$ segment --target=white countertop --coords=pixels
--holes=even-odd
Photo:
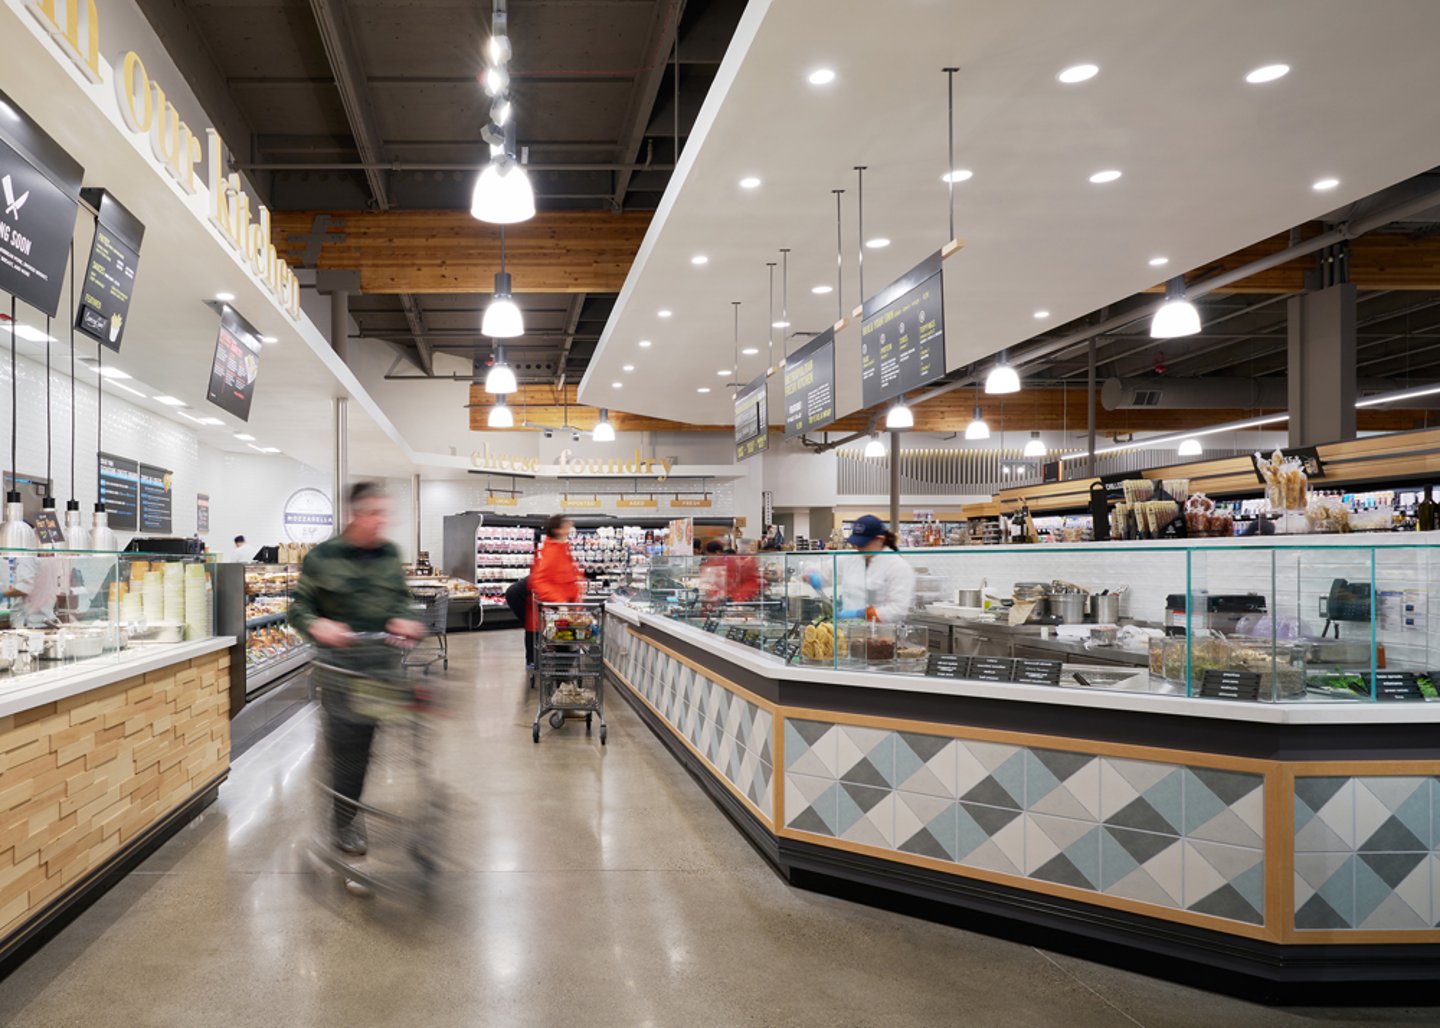
[[[613,600],[606,609],[623,621],[662,631],[688,643],[713,652],[730,663],[772,680],[849,686],[859,688],[1046,704],[1053,706],[1086,708],[1261,723],[1307,725],[1421,723],[1440,723],[1440,703],[1332,702],[1316,700],[1276,703],[1206,699],[1150,693],[1076,689],[962,679],[954,680],[907,674],[876,673],[786,665],[775,658],[749,647],[666,617],[641,610]]]
[[[232,636],[219,636],[185,643],[134,645],[114,655],[55,667],[14,678],[0,677],[0,717],[11,715],[213,653],[230,648],[236,642]]]

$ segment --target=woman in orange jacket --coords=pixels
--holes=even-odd
[[[526,616],[526,631],[535,632],[540,629],[537,602],[577,602],[584,597],[585,580],[571,554],[568,540],[574,528],[572,521],[564,515],[556,514],[547,519],[542,530],[545,538],[532,563],[529,578],[529,588],[532,600]]]

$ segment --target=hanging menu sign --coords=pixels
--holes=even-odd
[[[80,306],[76,316],[76,328],[118,353],[131,300],[144,226],[106,191],[86,189],[82,194],[98,211],[95,233],[83,283]]]
[[[940,378],[945,373],[942,254],[938,251],[902,277],[865,302],[862,313],[861,336],[861,368],[863,404],[868,408]]]
[[[763,374],[739,391],[735,399],[735,441],[737,462],[765,451],[768,445],[768,421],[767,376]]]
[[[258,368],[258,361],[262,346],[258,332],[232,308],[225,306],[222,312],[207,396],[212,403],[244,421],[248,420]]]
[[[202,535],[208,533],[210,528],[210,497],[206,494],[197,494],[196,511],[197,534]]]
[[[133,460],[105,453],[98,453],[99,478],[98,487],[99,501],[106,506],[109,526],[116,531],[135,532],[139,527],[139,463]]]
[[[31,522],[39,543],[43,546],[62,546],[66,540],[56,511],[52,508],[42,510]]]
[[[819,430],[835,421],[835,353],[834,332],[833,328],[820,333],[785,359],[784,367],[785,435],[791,436]]]
[[[140,463],[138,467],[139,523],[138,532],[147,535],[168,535],[173,531],[172,471]]]
[[[75,221],[83,169],[4,94],[0,91],[0,291],[7,292],[51,317],[57,315]]]

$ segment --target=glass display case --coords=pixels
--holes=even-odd
[[[213,557],[48,549],[0,551],[0,624],[0,674],[5,682],[122,657],[127,653],[207,638],[214,634]]]
[[[231,661],[232,710],[244,706],[245,698],[291,674],[305,665],[311,658],[311,647],[288,624],[289,609],[300,570],[300,564],[221,564],[217,569],[217,616],[220,633],[237,639]]]
[[[1432,643],[1428,596],[1440,588],[1440,543],[1392,535],[1371,540],[1233,540],[943,549],[878,553],[869,560],[855,552],[656,558],[630,601],[800,666],[1264,702],[1420,702],[1436,698],[1440,679],[1440,642]]]

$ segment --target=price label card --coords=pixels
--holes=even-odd
[[[929,654],[925,674],[930,677],[957,679],[967,677],[969,671],[970,661],[968,657],[949,654]]]

